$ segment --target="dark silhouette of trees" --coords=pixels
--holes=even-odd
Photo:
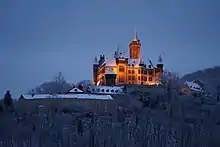
[[[219,101],[220,94],[219,89],[220,89],[218,84],[217,86],[217,101]]]
[[[7,107],[12,107],[13,103],[13,102],[10,91],[7,91],[4,97],[4,105]]]
[[[33,89],[28,92],[28,94],[34,94],[32,93],[37,94],[59,94],[68,92],[71,88],[72,90],[72,85],[66,82],[66,81],[61,72],[59,72],[54,78],[52,81],[42,83],[42,84]]]
[[[1,104],[0,107],[0,112],[3,112],[3,108]]]

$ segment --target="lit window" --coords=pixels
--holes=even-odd
[[[151,71],[149,71],[149,75],[153,75],[153,72]]]
[[[124,72],[124,66],[119,66],[119,72]]]
[[[135,76],[132,76],[132,80],[134,81],[135,80]]]

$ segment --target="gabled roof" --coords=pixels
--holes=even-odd
[[[73,93],[83,93],[83,91],[75,87],[75,88],[72,89],[68,92]]]

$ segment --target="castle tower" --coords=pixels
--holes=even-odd
[[[138,38],[137,33],[135,30],[132,42],[129,44],[129,46],[130,52],[129,50],[130,54],[130,58],[133,59],[140,59],[140,52],[141,44],[139,39]]]
[[[93,82],[95,85],[98,81],[97,82],[98,70],[99,64],[96,56],[93,63],[93,76],[94,80],[93,78]]]
[[[157,68],[161,69],[163,72],[163,65],[162,56],[160,54],[158,58]]]
[[[105,72],[105,78],[107,87],[108,86],[112,86],[116,84],[116,80],[117,74],[112,70],[114,69],[110,69],[106,74]]]

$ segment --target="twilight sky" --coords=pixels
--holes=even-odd
[[[166,68],[179,73],[182,75],[203,68],[215,66],[220,64],[220,58],[218,58],[220,53],[220,0],[67,0],[63,1],[59,0],[0,0],[0,68],[1,72],[0,79],[0,97],[4,95],[5,91],[9,89],[14,96],[24,93],[45,81],[52,80],[54,76],[57,72],[61,71],[68,82],[75,83],[84,79],[92,79],[92,63],[95,56],[104,53],[109,56],[113,54],[117,44],[122,51],[128,51],[128,45],[131,41],[134,30],[138,30],[138,36],[142,43],[142,57],[146,62],[149,57],[155,65],[159,54],[163,53],[163,58]]]

